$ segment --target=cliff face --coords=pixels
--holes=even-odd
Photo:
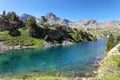
[[[54,28],[56,29],[48,28],[43,28],[39,27],[36,29],[35,30],[36,34],[38,38],[41,38],[49,42],[52,42],[61,43],[66,40],[74,43],[75,42],[89,41],[96,40],[96,37],[89,33],[88,32],[75,29],[70,28],[66,27],[68,28],[66,30],[64,25],[64,28],[63,26],[59,26],[59,27]]]
[[[46,13],[48,14],[44,15],[47,20],[47,23],[52,24],[57,24],[64,25],[69,26],[67,25],[71,22],[70,21],[66,19],[62,19],[56,16],[55,14],[51,13]]]

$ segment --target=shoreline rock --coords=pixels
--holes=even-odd
[[[6,45],[2,42],[0,42],[0,53],[5,52],[3,51],[14,50],[24,49],[31,48],[38,48],[40,46],[20,46],[22,45],[9,46]],[[46,42],[46,40],[43,44],[43,48],[49,48],[53,46],[64,45],[70,45],[74,43],[67,41],[65,41],[61,44],[54,44],[50,42]]]
[[[44,49],[45,48],[48,48],[54,46],[64,45],[62,46],[66,45],[72,45],[73,43],[69,41],[65,41],[61,44],[55,44],[50,42],[46,42],[46,40],[43,44]]]
[[[20,46],[22,45],[9,46],[6,45],[2,42],[0,42],[0,53],[5,52],[3,51],[14,50],[22,49],[33,48],[37,48],[37,46]]]

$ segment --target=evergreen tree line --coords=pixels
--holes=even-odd
[[[35,18],[33,17],[30,18],[23,22],[19,20],[19,16],[14,12],[8,12],[7,15],[5,11],[3,11],[3,12],[0,16],[0,29],[1,31],[8,30],[9,32],[8,34],[14,37],[20,36],[21,34],[19,30],[17,29],[21,28],[25,28],[29,29],[29,32],[28,33],[30,37],[39,38],[40,40],[40,38],[45,40],[48,41],[56,41],[60,43],[63,43],[61,42],[68,39],[72,42],[76,42],[89,41],[96,40],[96,37],[95,37],[91,34],[87,32],[75,29],[73,29],[69,27],[63,25],[53,24],[54,25],[47,24],[47,19],[43,16],[41,16],[42,21],[43,22],[38,25],[36,22]],[[53,28],[55,29],[50,29]]]
[[[120,35],[116,37],[114,37],[112,33],[111,33],[107,39],[106,46],[106,51],[109,51],[110,50],[120,42]]]
[[[3,12],[0,16],[0,31],[8,30],[10,35],[13,36],[19,36],[20,34],[20,33],[17,29],[24,26],[22,21],[19,20],[19,16],[14,12],[10,12],[6,13],[4,10]]]

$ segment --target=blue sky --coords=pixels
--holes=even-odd
[[[120,20],[120,0],[0,0],[0,12],[1,14],[3,10],[4,10],[8,12],[9,11],[14,11],[19,15],[23,13],[26,13],[31,14],[37,17],[41,17],[40,16],[50,12],[54,13],[58,16],[62,18],[66,18],[71,20],[73,21],[89,19],[94,19],[98,21],[99,21],[103,22],[101,21],[112,20]]]

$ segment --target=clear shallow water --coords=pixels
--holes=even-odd
[[[45,49],[40,49],[38,48],[34,49],[30,49],[14,50],[8,51],[3,54],[0,55],[0,74],[7,73],[11,73],[15,74],[24,73],[36,72],[45,73],[54,73],[58,72],[63,73],[70,73],[68,74],[76,73],[81,71],[85,72],[84,71],[88,72],[93,70],[93,65],[96,60],[98,57],[102,57],[104,54],[105,44],[105,40],[103,39],[101,39],[97,41],[88,42],[84,42],[76,44],[75,44],[68,46],[58,46]]]

